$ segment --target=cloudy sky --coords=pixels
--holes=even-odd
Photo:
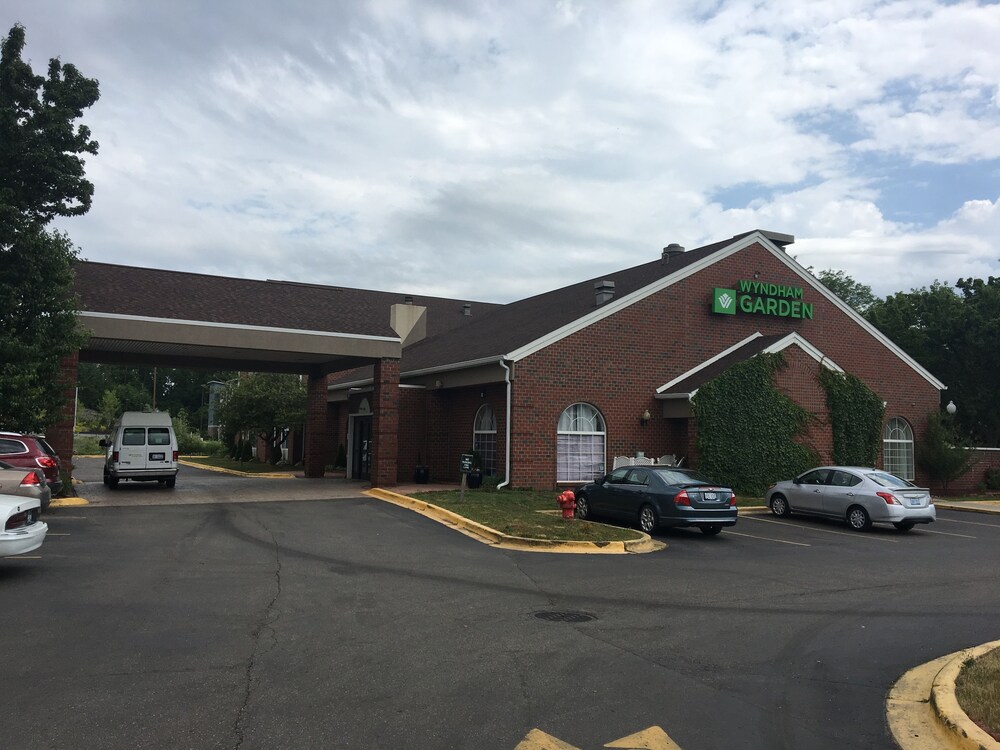
[[[91,213],[62,223],[88,260],[255,278],[272,278],[502,302],[654,259],[672,241],[690,248],[758,227],[796,235],[790,251],[805,265],[843,270],[881,295],[970,276],[1000,275],[1000,8],[996,3],[840,0],[661,0],[657,2],[594,0],[407,1],[346,2],[231,0],[6,0],[0,20],[26,26],[26,57],[40,74],[54,55],[100,81],[101,99],[83,118],[101,145],[86,167],[97,191]]]

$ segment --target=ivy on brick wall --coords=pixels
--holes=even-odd
[[[820,367],[818,379],[825,392],[833,443],[833,462],[838,465],[855,466],[874,466],[879,452],[885,410],[882,398],[855,376]]]
[[[778,390],[774,382],[775,372],[786,364],[783,356],[779,353],[760,355],[732,367],[700,388],[691,402],[697,423],[699,470],[715,480],[733,487],[738,494],[760,496],[771,483],[792,477],[817,464],[818,458],[814,450],[797,442],[812,417],[808,412]]]

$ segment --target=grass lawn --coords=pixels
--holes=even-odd
[[[278,466],[273,466],[267,463],[262,463],[255,461],[242,462],[222,457],[188,456],[181,455],[182,460],[202,465],[250,473],[263,473],[292,472],[298,470],[286,465]]]
[[[459,489],[434,492],[415,493],[411,496],[446,509],[508,535],[538,539],[602,542],[636,540],[641,538],[640,531],[577,520],[564,519],[558,514],[539,511],[559,511],[554,491],[499,490],[467,490],[463,502]]]
[[[961,707],[969,717],[994,738],[1000,740],[1000,649],[995,649],[973,661],[967,662],[960,673],[956,683],[956,696]]]

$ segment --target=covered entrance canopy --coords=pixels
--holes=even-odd
[[[398,399],[398,363],[401,353],[401,336],[390,326],[390,307],[403,301],[396,294],[281,281],[259,281],[80,261],[75,267],[75,292],[79,298],[79,321],[92,336],[79,353],[79,361],[109,364],[161,366],[302,374],[308,376],[308,412],[306,428],[305,465],[307,476],[322,476],[327,451],[326,406],[326,376],[333,372],[375,364],[376,401],[384,408],[375,411],[372,481],[380,485],[396,483],[395,412]],[[68,446],[55,445],[61,455],[72,455],[71,420]],[[57,428],[53,443],[61,442],[62,430]]]

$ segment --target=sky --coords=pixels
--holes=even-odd
[[[826,0],[659,0],[503,0],[496,2],[253,0],[6,0],[0,10],[3,34],[17,21],[27,28],[24,58],[42,75],[53,56],[100,81],[101,99],[81,118],[101,145],[85,166],[96,192],[90,213],[59,222],[87,260],[258,279],[277,279],[505,303],[655,259],[670,242],[692,248],[757,228],[795,235],[789,253],[805,266],[843,271],[881,296],[960,278],[1000,276],[1000,4],[977,2]]]

